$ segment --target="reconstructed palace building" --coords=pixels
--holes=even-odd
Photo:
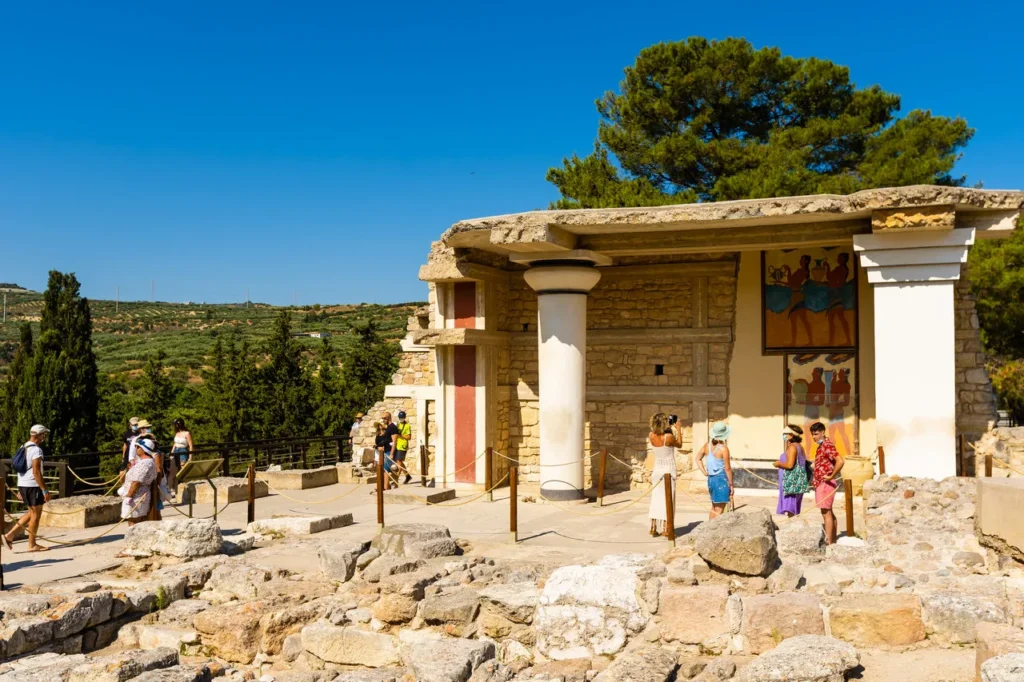
[[[710,423],[725,419],[734,429],[729,443],[735,461],[775,474],[768,463],[782,452],[782,425],[823,422],[843,455],[873,459],[884,445],[888,473],[939,478],[955,475],[958,435],[977,437],[996,415],[965,270],[968,250],[979,240],[1006,237],[1018,222],[1024,192],[919,186],[854,193],[642,208],[543,211],[459,221],[435,242],[419,275],[429,286],[429,305],[410,321],[399,372],[370,417],[405,408],[414,424],[414,444],[428,448],[431,472],[439,480],[484,483],[484,448],[494,447],[495,481],[515,462],[524,478],[553,500],[580,497],[593,480],[596,452],[603,448],[625,463],[642,463],[647,450],[648,418],[656,411],[679,415],[687,442],[677,455],[682,471],[691,471],[691,452],[706,441]],[[610,459],[606,485],[621,488],[638,481],[636,470]],[[367,419],[360,444],[373,443]]]

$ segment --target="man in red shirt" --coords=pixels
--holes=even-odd
[[[837,521],[832,509],[835,495],[838,485],[837,480],[845,462],[832,441],[825,435],[826,427],[820,422],[816,422],[810,426],[811,437],[817,445],[814,464],[812,484],[815,494],[815,501],[822,514],[827,544],[834,544],[837,539]]]

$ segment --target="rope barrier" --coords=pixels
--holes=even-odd
[[[1005,462],[993,456],[992,459],[993,463],[1002,468],[1007,469],[1019,475],[1024,476],[1024,472],[1014,467],[1007,462]]]
[[[36,541],[40,540],[64,547],[69,547],[87,544],[99,539],[107,535],[112,532],[122,524],[131,519],[131,513],[138,509],[144,500],[140,500],[129,512],[129,516],[122,518],[110,528],[95,536],[87,539],[69,542],[65,542],[37,534],[36,535]],[[5,510],[5,514],[11,522],[17,520]]]
[[[85,485],[93,487],[103,487],[115,481],[119,481],[121,476],[120,472],[117,476],[108,480],[97,483],[91,482],[81,477],[70,466],[66,468],[76,479]]]
[[[206,519],[215,518],[225,511],[231,503],[230,498],[216,513],[206,516],[190,516],[179,509],[174,505],[166,505],[165,508],[170,508],[187,518],[200,519]]]
[[[593,513],[588,513],[578,512],[572,509],[545,498],[545,503],[553,506],[566,512],[577,516],[592,517],[605,516],[622,512],[638,503],[652,493],[652,491],[662,485],[663,485],[663,478],[650,487],[640,496],[631,501],[625,505],[605,512]],[[521,495],[518,497],[522,498],[525,496]]]
[[[335,497],[323,500],[312,501],[308,501],[288,495],[271,486],[269,482],[264,479],[258,479],[263,482],[267,483],[268,489],[275,494],[289,500],[307,505],[314,505],[325,504],[336,501],[354,493],[366,489],[358,484],[354,484],[356,487],[349,491]]]

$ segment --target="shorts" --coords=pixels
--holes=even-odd
[[[406,460],[407,451],[400,450],[396,450],[393,458],[396,462],[400,462]]]
[[[19,491],[24,504],[29,507],[39,507],[44,505],[45,501],[45,496],[41,488],[37,486],[25,487],[19,486]]]
[[[187,460],[189,456],[189,451],[186,449],[177,449],[172,452],[171,460],[180,468],[183,467]]]
[[[710,476],[707,479],[711,502],[714,504],[725,504],[729,502],[730,498],[730,489],[726,473],[722,473]]]
[[[820,509],[832,509],[838,484],[836,481],[824,481],[814,488],[816,506]]]

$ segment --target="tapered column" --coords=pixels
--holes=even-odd
[[[584,421],[586,377],[586,324],[587,294],[600,280],[600,274],[591,263],[581,262],[573,265],[539,263],[525,273],[526,282],[538,293],[540,470],[541,495],[554,500],[578,499],[583,496]]]
[[[906,233],[854,236],[854,245],[872,288],[874,303],[875,396],[878,443],[885,448],[887,473],[939,479],[956,475],[956,404],[954,286],[974,238],[974,229],[953,229],[941,232],[922,231]]]

